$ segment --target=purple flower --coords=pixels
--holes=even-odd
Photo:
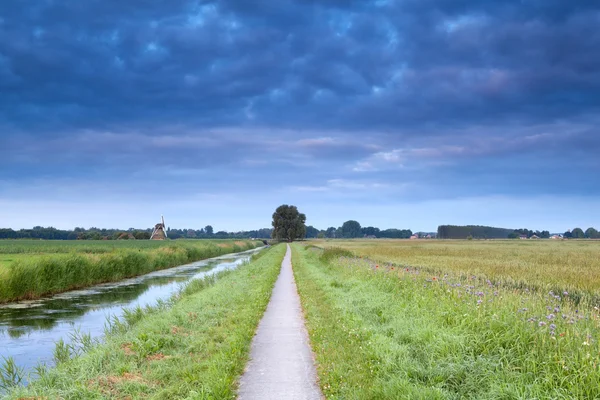
[[[537,324],[541,327],[544,326],[547,324],[545,322],[541,321]]]
[[[477,296],[481,297],[485,295],[484,294],[483,292],[477,292]]]
[[[554,330],[556,329],[556,325],[554,324],[550,324],[549,326],[550,330]]]
[[[554,308],[554,312],[556,313],[560,312],[560,306],[559,308],[558,306]]]
[[[566,291],[564,291],[563,294],[564,296],[568,296],[568,292]]]
[[[553,314],[549,314],[546,318],[549,320],[551,320],[555,318],[555,315]]]
[[[477,303],[478,305],[482,303],[482,300],[478,300]]]

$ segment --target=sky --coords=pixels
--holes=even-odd
[[[433,231],[441,224],[474,224],[561,232],[576,227],[600,226],[600,4],[597,0],[397,0],[169,0],[1,0],[0,5],[0,227],[27,228],[38,225],[69,229],[76,227],[149,228],[164,214],[168,227],[198,229],[210,223],[216,230],[234,231],[270,227],[272,211],[281,204],[294,204],[307,215],[307,224],[323,229],[353,219],[365,226]]]

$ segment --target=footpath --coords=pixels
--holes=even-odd
[[[292,270],[291,257],[291,250],[288,244],[286,255],[282,263],[282,267],[265,314],[259,325],[257,332],[253,340],[251,350],[251,358],[241,379],[238,400],[258,400],[280,399],[293,400],[321,400],[323,396],[317,383],[317,375],[302,312],[298,293]]]

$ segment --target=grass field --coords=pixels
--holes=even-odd
[[[578,240],[563,241],[545,240],[446,241],[438,240],[403,241],[398,240],[349,240],[345,241],[314,241],[320,247],[341,247],[349,250],[358,256],[366,257],[378,263],[413,267],[436,274],[451,273],[466,276],[474,276],[503,283],[508,286],[519,287],[540,288],[544,290],[569,291],[575,296],[580,294],[585,297],[597,299],[600,294],[600,241]]]
[[[0,243],[0,302],[38,298],[46,295],[106,282],[112,282],[146,273],[224,254],[246,250],[262,245],[262,242],[225,240],[129,241],[17,241],[7,240]]]
[[[59,367],[49,370],[41,370],[38,379],[25,388],[13,388],[8,395],[9,399],[32,398],[99,399],[104,398],[127,399],[149,398],[158,399],[235,399],[237,381],[247,362],[252,338],[266,307],[285,252],[285,245],[279,245],[254,257],[250,263],[210,279],[192,281],[170,305],[157,307],[152,310],[131,310],[122,323],[114,324],[104,344],[91,346],[84,336],[79,343],[88,350],[83,356],[70,359],[75,348],[59,343],[55,355]]]
[[[600,289],[582,280],[559,276],[562,266],[557,260],[569,258],[572,270],[594,269],[596,259],[581,258],[580,251],[592,258],[596,254],[598,243],[570,243],[452,242],[348,241],[316,244],[339,247],[326,250],[294,244],[294,270],[306,317],[311,342],[316,356],[321,387],[329,399],[600,399],[600,313],[595,304],[575,304],[567,291],[562,292],[521,289],[505,284],[504,280],[524,282],[538,288],[548,284],[573,285],[596,295]],[[524,265],[524,271],[510,269],[502,268],[502,261],[509,266]],[[473,275],[484,274],[499,279],[496,283]],[[596,277],[599,271],[593,271],[586,276]],[[545,269],[536,275],[533,267]]]

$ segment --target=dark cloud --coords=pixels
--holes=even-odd
[[[481,122],[495,123],[509,119],[526,123],[552,118],[572,118],[598,111],[600,84],[599,30],[600,8],[595,1],[486,1],[449,0],[373,1],[219,1],[100,1],[82,2],[64,1],[4,1],[0,6],[0,120],[5,129],[52,132],[78,128],[178,124],[222,126],[241,125],[307,128],[323,127],[350,130],[367,128],[394,129],[400,125],[418,126],[432,119],[440,124],[465,125]]]
[[[183,197],[206,192],[248,193],[290,189],[295,193],[327,195],[332,199],[377,194],[377,201],[504,194],[515,195],[553,194],[600,195],[595,182],[598,170],[600,91],[600,7],[596,1],[528,0],[486,1],[464,0],[289,0],[153,1],[4,0],[0,2],[0,190],[7,195],[26,184],[52,191],[52,181],[61,178],[57,185],[71,195],[87,191],[81,182],[90,181],[97,193],[122,181],[119,191],[138,193],[162,186]]]

